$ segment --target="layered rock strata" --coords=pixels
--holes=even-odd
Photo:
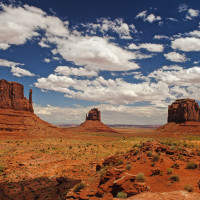
[[[16,82],[9,82],[3,79],[1,80],[0,81],[0,108],[7,109],[19,110],[26,111],[34,112],[33,108],[32,97],[32,90],[30,90],[29,96],[29,100],[25,97],[24,96],[24,87],[23,85]]]
[[[200,120],[200,109],[198,103],[194,101],[196,100],[190,99],[178,99],[170,105],[168,107],[168,122],[181,123],[192,121],[193,122],[199,122]]]

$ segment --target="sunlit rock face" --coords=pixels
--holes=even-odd
[[[3,79],[1,80],[0,81],[0,108],[10,109],[26,111],[34,112],[33,108],[32,97],[32,90],[30,90],[29,96],[29,100],[25,97],[24,96],[24,87],[23,85],[16,82],[9,82]]]
[[[178,99],[170,105],[168,107],[168,122],[182,123],[190,121],[199,122],[200,120],[200,109],[198,103],[194,101],[196,100],[190,99]]]

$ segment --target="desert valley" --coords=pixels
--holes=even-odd
[[[50,199],[54,200],[61,199],[82,199],[80,200],[115,199],[121,198],[132,199],[156,199],[177,199],[200,200],[200,123],[199,106],[194,100],[188,99],[178,100],[169,106],[168,119],[168,123],[156,129],[129,127],[119,127],[111,128],[105,125],[101,121],[101,112],[96,108],[92,109],[86,116],[85,121],[79,127],[58,128],[42,120],[34,114],[32,99],[32,91],[30,91],[29,100],[24,96],[23,89],[23,85],[15,82],[9,82],[5,80],[0,80],[0,155],[1,159],[0,168],[0,199],[4,200],[11,199],[15,200],[30,199]]]

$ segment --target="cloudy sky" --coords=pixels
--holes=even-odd
[[[98,107],[102,113],[102,121],[107,124],[166,124],[168,105],[178,98],[193,98],[200,102],[200,1],[196,0],[185,1],[181,0],[105,0],[98,1],[90,0],[24,0],[20,1],[10,0],[2,0],[0,6],[0,77],[9,81],[17,81],[25,86],[25,95],[28,96],[28,90],[32,87],[35,113],[43,119],[55,124],[72,123],[79,123],[84,121],[85,113],[94,107]]]

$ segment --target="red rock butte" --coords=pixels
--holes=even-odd
[[[167,133],[182,134],[200,134],[200,109],[198,103],[194,101],[196,100],[191,99],[187,98],[189,99],[179,99],[174,102],[170,105],[168,107],[168,123],[165,125],[157,129],[159,130]]]
[[[16,82],[9,82],[3,79],[1,80],[0,81],[0,108],[10,109],[27,111],[34,112],[33,110],[32,97],[32,89],[30,89],[29,95],[29,99],[28,101],[26,97],[24,97],[24,87],[23,85]]]
[[[200,120],[200,109],[198,103],[194,101],[196,100],[190,99],[178,99],[170,105],[168,107],[168,122],[183,123],[188,121],[199,122]]]
[[[101,114],[100,110],[97,109],[99,108],[94,108],[90,110],[88,114],[86,114],[86,117],[85,122],[81,123],[79,127],[77,128],[81,131],[85,131],[100,132],[116,132],[116,131],[101,122]]]
[[[60,130],[56,127],[47,122],[41,120],[38,116],[34,114],[32,98],[32,90],[30,89],[29,97],[29,101],[25,96],[24,98],[24,87],[23,85],[16,82],[9,82],[5,80],[0,80],[0,134],[13,135],[23,135],[23,136],[31,134],[34,135],[38,135],[49,134],[47,135],[55,134],[59,134]]]

